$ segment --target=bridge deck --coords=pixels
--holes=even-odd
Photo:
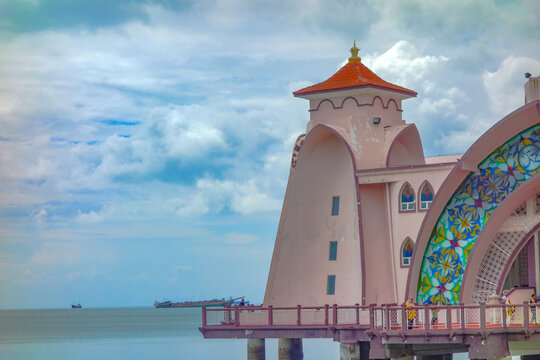
[[[409,307],[393,305],[349,306],[293,307],[283,308],[249,306],[245,307],[203,308],[201,332],[205,338],[278,338],[282,337],[313,338],[332,338],[337,341],[345,342],[366,341],[376,337],[384,338],[386,342],[401,343],[416,338],[418,342],[432,341],[436,338],[442,342],[454,342],[459,336],[500,334],[529,337],[540,332],[540,322],[536,322],[536,306],[524,303],[513,305],[493,305],[419,306]]]

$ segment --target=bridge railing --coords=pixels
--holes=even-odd
[[[526,328],[540,325],[537,321],[537,306],[526,303],[507,305],[502,304],[488,305],[484,304],[472,305],[449,305],[445,306],[423,305],[409,307],[394,304],[362,306],[358,304],[347,306],[327,305],[319,307],[305,307],[301,306],[291,307],[234,306],[222,308],[203,308],[203,327],[207,328],[224,327],[278,327],[283,328],[310,327],[345,326],[359,327],[376,331],[412,331],[416,330],[431,331],[451,331],[470,329],[512,328]]]

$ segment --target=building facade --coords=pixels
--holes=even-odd
[[[294,96],[309,100],[310,117],[305,134],[299,136],[295,146],[264,301],[264,306],[304,306],[402,303],[411,296],[419,303],[451,304],[484,302],[492,294],[499,294],[506,289],[526,289],[527,297],[540,284],[538,234],[540,223],[540,120],[540,107],[537,78],[530,77],[525,86],[525,105],[501,120],[475,142],[464,155],[425,157],[417,126],[402,119],[402,101],[417,96],[416,92],[383,80],[366,67],[358,56],[358,49],[354,46],[347,64],[325,81],[294,92]],[[517,290],[513,296],[525,296]]]

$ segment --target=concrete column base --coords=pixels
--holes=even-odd
[[[370,358],[370,342],[359,342],[358,345],[359,345],[360,355],[360,359],[363,360],[369,360]]]
[[[265,360],[265,339],[247,339],[247,359],[250,360]]]
[[[280,338],[278,340],[278,360],[303,360],[302,339]]]
[[[354,345],[340,344],[340,360],[365,360],[367,359],[362,359],[360,351],[360,344]]]

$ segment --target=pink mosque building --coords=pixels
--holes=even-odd
[[[540,225],[540,100],[537,79],[529,75],[525,85],[525,104],[499,121],[476,141],[464,155],[425,157],[417,126],[402,119],[402,101],[417,96],[416,92],[383,80],[365,66],[354,45],[348,62],[326,81],[295,91],[293,96],[309,100],[310,117],[305,134],[299,136],[294,147],[289,177],[262,308],[272,321],[272,308],[299,308],[297,325],[301,325],[301,307],[326,307],[325,326],[329,323],[328,307],[357,306],[356,324],[360,324],[359,308],[384,304],[402,304],[410,297],[420,306],[449,306],[484,304],[497,299],[493,295],[507,294],[514,304],[524,304],[540,286],[540,254],[538,235]],[[508,355],[509,334],[505,334],[506,344],[497,354],[475,349],[474,337],[461,340],[468,346],[470,358],[494,358],[501,354]],[[530,354],[540,354],[540,339],[533,338],[534,330],[527,339]],[[334,331],[332,337],[343,345],[360,344],[363,334],[348,342]],[[373,318],[370,323],[371,359],[377,354]],[[354,348],[342,352],[342,359],[368,358],[354,355]],[[297,343],[288,341],[282,348],[294,349]],[[401,341],[408,336],[403,319]],[[304,336],[282,336],[288,332],[280,332],[279,338],[292,338]],[[238,315],[237,326],[241,326],[242,316]],[[334,324],[338,323],[335,309]]]

